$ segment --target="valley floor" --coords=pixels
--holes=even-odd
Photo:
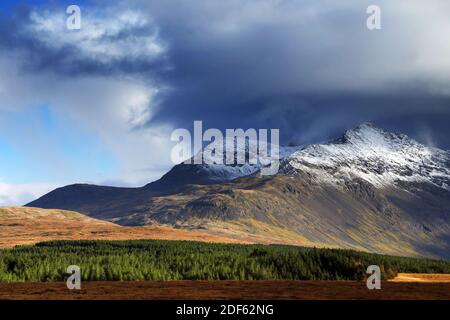
[[[450,283],[390,282],[382,282],[382,290],[368,290],[365,282],[351,281],[174,281],[110,282],[83,282],[81,291],[69,291],[64,282],[34,283],[20,283],[0,284],[0,300],[100,300],[114,300],[118,299],[129,300],[210,300],[214,299],[271,300],[283,299],[290,300],[334,300],[338,299],[343,300],[388,300],[392,299],[407,300],[450,300]]]

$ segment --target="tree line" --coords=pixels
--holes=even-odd
[[[64,281],[68,276],[65,271],[70,264],[80,266],[83,280],[139,281],[144,280],[361,280],[367,276],[366,270],[369,265],[380,265],[383,279],[391,279],[401,272],[414,273],[450,273],[450,261],[387,256],[342,249],[324,249],[277,245],[258,245],[216,244],[186,241],[140,240],[133,241],[54,241],[39,243],[33,246],[21,246],[11,249],[0,250],[0,282],[49,281]]]

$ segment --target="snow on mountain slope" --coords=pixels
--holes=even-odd
[[[383,187],[391,185],[398,181],[423,182],[428,182],[445,189],[450,190],[450,153],[439,149],[425,146],[403,134],[392,133],[376,127],[369,123],[364,123],[355,128],[347,131],[342,137],[327,144],[313,144],[303,148],[299,146],[279,148],[279,156],[281,163],[280,172],[290,174],[300,170],[310,173],[320,182],[336,185],[340,185],[354,178],[360,178],[378,187]],[[257,142],[249,141],[244,150],[240,149],[235,145],[234,152],[234,158],[236,162],[238,152],[243,152],[246,156],[245,164],[217,164],[220,160],[217,156],[204,153],[203,158],[203,164],[191,165],[179,165],[174,167],[183,166],[185,173],[196,176],[209,183],[219,183],[229,181],[256,173],[264,166],[269,164],[269,157],[262,155],[259,159],[257,164],[250,164],[248,160],[249,151],[252,146],[257,146]],[[225,146],[234,145],[226,142]],[[225,155],[222,162],[225,163]]]
[[[198,165],[190,165],[197,174],[207,177],[210,181],[219,183],[229,181],[256,173],[263,167],[270,164],[270,158],[271,154],[260,154],[259,156],[255,152],[254,157],[258,159],[257,164],[251,164],[249,161],[251,150],[258,150],[258,142],[253,140],[247,141],[244,151],[244,146],[239,146],[232,141],[230,142],[227,140],[224,144],[224,150],[229,147],[234,156],[234,164],[226,164],[226,158],[224,153],[222,160],[219,156],[211,155],[208,153],[203,153],[203,163]],[[288,157],[295,152],[301,149],[301,146],[279,146],[279,157],[280,161]],[[245,164],[237,164],[237,159],[239,151],[246,156]],[[274,148],[270,143],[268,146],[269,153]],[[217,164],[221,162],[224,164]],[[232,147],[234,143],[234,148]]]
[[[387,132],[368,123],[364,123],[356,128],[349,130],[339,139],[327,144],[315,144],[293,153],[286,161],[283,170],[289,172],[300,170],[310,173],[320,182],[334,184],[341,184],[354,178],[360,178],[378,187],[383,187],[392,185],[399,181],[420,182],[428,182],[445,189],[450,190],[450,153],[436,148],[426,147],[405,135]]]

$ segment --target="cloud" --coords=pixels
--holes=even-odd
[[[158,58],[165,50],[162,44],[158,41],[157,32],[148,28],[149,23],[143,15],[137,12],[128,10],[120,13],[116,16],[107,16],[99,19],[88,11],[83,16],[83,26],[80,30],[68,32],[66,25],[67,16],[61,13],[56,13],[48,11],[40,12],[34,11],[30,12],[29,23],[22,32],[30,33],[33,39],[44,47],[57,51],[70,47],[82,58],[95,60],[102,63],[109,63],[126,59],[133,61],[144,56],[149,60]]]
[[[0,82],[7,94],[0,93],[1,102],[0,113],[3,107],[3,120],[15,113],[33,108],[43,103],[49,105],[53,112],[63,119],[67,119],[76,124],[78,128],[86,136],[91,136],[100,141],[106,149],[113,153],[119,166],[117,175],[108,179],[122,180],[135,185],[145,183],[152,179],[156,179],[162,174],[161,170],[162,164],[166,164],[165,169],[170,166],[170,146],[169,142],[171,127],[160,124],[150,127],[142,127],[152,116],[157,104],[154,100],[159,90],[144,82],[133,79],[119,78],[107,78],[99,76],[68,78],[61,79],[58,75],[45,75],[46,82],[42,81],[42,72],[38,75],[25,75],[2,64],[0,58],[0,72],[8,75],[8,81]],[[26,135],[21,135],[9,138],[28,152],[32,148],[40,152],[42,156],[34,154],[34,157],[55,165],[55,159],[49,157],[53,150],[48,150],[48,141],[27,138],[38,137],[29,131]],[[0,131],[4,134],[17,134],[15,128],[10,128],[8,133],[4,131],[10,126],[6,122]],[[38,146],[29,145],[40,142]]]
[[[116,75],[137,75],[151,72],[158,68],[166,68],[164,61],[167,47],[158,34],[158,29],[142,13],[117,6],[111,8],[89,7],[82,11],[82,26],[80,30],[68,30],[66,24],[67,15],[61,7],[44,8],[34,9],[30,8],[11,17],[3,17],[2,27],[7,28],[9,32],[0,35],[0,45],[7,47],[14,54],[20,54],[22,68],[29,72],[52,72],[62,76],[69,76],[102,74],[109,77]]]
[[[284,142],[290,142],[291,137],[306,142],[340,131],[361,121],[371,120],[383,125],[391,125],[393,120],[401,127],[404,117],[421,118],[424,112],[434,116],[433,121],[449,117],[450,59],[450,43],[447,38],[450,22],[447,17],[450,4],[439,1],[378,2],[382,10],[382,31],[369,31],[366,27],[366,8],[372,2],[347,0],[337,2],[331,1],[212,1],[206,6],[194,3],[184,4],[179,1],[141,1],[139,5],[153,15],[161,36],[168,44],[168,54],[173,70],[164,76],[165,83],[173,89],[162,103],[162,107],[149,124],[160,122],[176,123],[180,126],[188,126],[196,119],[201,119],[211,127],[280,127]],[[413,136],[418,127],[415,120],[405,130]],[[450,147],[450,139],[441,140],[441,145]]]
[[[26,112],[44,104],[62,119],[67,119],[76,124],[78,130],[101,141],[105,148],[113,153],[119,168],[114,176],[104,177],[99,180],[113,181],[120,185],[140,185],[159,178],[170,166],[170,124],[160,124],[144,128],[158,108],[158,94],[166,89],[150,76],[153,64],[157,61],[163,64],[165,48],[158,38],[157,31],[141,13],[131,10],[111,11],[107,10],[101,14],[94,10],[83,16],[83,24],[80,32],[65,29],[65,14],[54,10],[30,10],[10,22],[10,33],[0,36],[0,44],[10,49],[0,54],[0,112],[4,125],[1,131],[5,137],[18,134],[16,129],[9,127],[8,121],[14,114]],[[90,179],[71,177],[61,158],[56,157],[46,141],[31,140],[22,135],[8,138],[18,147],[34,158],[67,174],[62,177],[65,181],[100,183],[94,176]]]
[[[120,1],[113,5],[108,1],[99,1],[96,6],[82,7],[83,27],[81,32],[68,32],[65,28],[65,16],[60,8],[29,12],[24,22],[15,21],[16,31],[4,37],[4,43],[29,58],[23,67],[36,73],[48,72],[67,77],[85,77],[128,78],[158,90],[150,112],[136,111],[146,117],[138,125],[145,123],[150,127],[157,125],[190,127],[194,120],[203,120],[210,128],[247,127],[280,128],[283,142],[307,141],[318,136],[325,136],[365,120],[388,124],[387,116],[398,121],[410,114],[432,113],[438,118],[448,115],[450,84],[450,47],[445,30],[450,29],[450,23],[445,13],[450,9],[450,4],[437,0],[426,2],[415,0],[406,2],[378,1],[382,14],[382,30],[370,32],[366,27],[366,9],[370,1],[343,0],[338,3],[331,1],[234,0],[230,1],[211,1],[207,4],[178,1]],[[450,145],[450,140],[445,140],[443,145]],[[413,125],[408,132],[418,129]]]
[[[4,183],[0,181],[0,206],[21,206],[29,202],[34,200],[43,195],[59,187],[57,184],[38,183],[22,184],[12,184]]]

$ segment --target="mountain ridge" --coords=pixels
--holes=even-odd
[[[351,174],[368,181],[378,187],[388,186],[397,180],[429,182],[450,191],[450,152],[439,149],[427,147],[403,134],[387,132],[369,123],[364,123],[348,131],[333,143],[323,144],[314,144],[294,153],[288,158],[289,165],[299,170],[314,171],[320,180],[320,173],[330,180],[342,178],[346,174]],[[340,176],[329,172],[340,168]],[[323,178],[321,182],[327,182]]]

